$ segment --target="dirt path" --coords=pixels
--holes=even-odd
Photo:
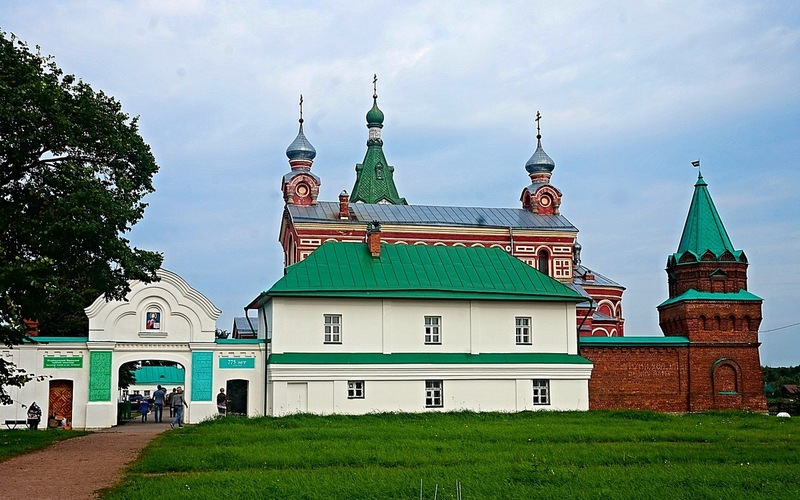
[[[122,479],[125,466],[136,458],[144,447],[159,433],[169,429],[169,423],[149,423],[129,422],[129,423],[81,437],[59,442],[46,449],[10,459],[0,464],[0,496],[3,500],[56,499],[97,499],[96,491],[109,487]]]

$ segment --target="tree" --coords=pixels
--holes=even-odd
[[[63,74],[51,56],[42,56],[39,47],[34,51],[13,35],[0,31],[0,209],[0,341],[8,347],[25,341],[24,319],[42,319],[42,328],[50,321],[56,334],[59,318],[72,318],[68,323],[82,320],[82,309],[103,293],[107,300],[122,299],[130,290],[128,280],[154,281],[163,258],[161,254],[132,247],[124,236],[143,216],[146,205],[141,199],[153,190],[152,177],[159,170],[149,147],[138,133],[137,120],[122,112],[120,103],[73,76]],[[21,386],[30,376],[0,358],[0,403],[9,404],[6,386]],[[78,326],[61,327],[61,333],[72,333]]]

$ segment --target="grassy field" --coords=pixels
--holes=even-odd
[[[19,429],[12,430],[0,430],[0,462],[4,461],[15,456],[40,449],[45,448],[55,442],[88,434],[88,432],[72,430],[68,431],[60,430],[34,431]]]
[[[400,415],[388,414],[357,417],[300,415],[274,419],[250,419],[227,417],[163,434],[148,446],[139,460],[132,465],[123,484],[107,493],[106,499],[150,498],[156,490],[175,498],[413,499],[423,498],[438,499],[456,498],[456,483],[461,482],[463,499],[530,499],[538,496],[568,498],[800,498],[800,421],[745,413],[721,413],[677,416],[645,412],[591,412],[569,413],[474,414],[467,413]]]

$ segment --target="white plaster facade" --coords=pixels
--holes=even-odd
[[[186,369],[185,391],[188,407],[184,415],[186,423],[196,423],[217,414],[215,399],[218,390],[232,380],[247,382],[246,413],[251,416],[264,414],[264,392],[263,387],[266,353],[265,343],[257,340],[239,340],[215,339],[216,320],[221,312],[203,295],[192,288],[177,274],[162,269],[158,271],[160,281],[148,284],[135,281],[131,283],[131,290],[124,301],[106,301],[101,297],[85,310],[89,320],[88,338],[40,337],[38,343],[29,343],[0,351],[0,355],[31,374],[47,377],[42,382],[32,381],[21,388],[8,388],[15,404],[0,407],[0,419],[25,419],[27,405],[35,400],[42,409],[43,419],[42,427],[46,427],[46,417],[52,413],[49,407],[53,397],[53,382],[66,385],[70,390],[70,424],[75,428],[97,429],[110,427],[117,424],[119,368],[127,362],[145,360],[160,360],[178,363]],[[148,314],[158,312],[158,323],[147,325]]]
[[[588,410],[588,386],[592,365],[578,356],[574,303],[564,302],[327,298],[315,297],[272,297],[259,311],[259,337],[271,337],[271,360],[277,360],[287,353],[294,355],[292,363],[270,362],[267,367],[267,414],[278,416],[299,412],[355,414],[384,412],[459,411]],[[542,362],[472,363],[442,362],[442,355],[469,354],[471,359],[480,359],[481,354],[529,354],[572,355],[554,358],[540,357]],[[422,358],[410,363],[369,363],[370,355],[390,355],[396,353],[406,356],[432,354],[434,362],[426,363]],[[324,343],[324,315],[341,315],[341,343]],[[426,407],[425,380],[441,380],[443,385],[443,405],[434,408]],[[517,345],[514,323],[518,317],[531,318],[531,341],[529,345]],[[425,316],[440,317],[440,344],[425,344]],[[533,404],[533,380],[547,380],[549,385],[549,404]],[[359,361],[319,363],[320,354],[364,354]],[[348,398],[348,384],[351,380],[363,382],[364,398]]]

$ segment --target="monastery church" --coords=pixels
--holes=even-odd
[[[537,146],[524,168],[529,180],[522,186],[518,209],[413,205],[398,193],[393,176],[403,174],[387,161],[381,136],[385,118],[374,87],[372,108],[367,112],[367,148],[350,193],[342,190],[336,201],[319,201],[321,178],[312,172],[316,151],[304,133],[301,100],[299,132],[286,151],[290,168],[279,184],[285,204],[278,237],[284,253],[285,275],[246,306],[252,336],[235,331],[232,339],[216,339],[214,333],[220,310],[178,275],[161,269],[159,283],[134,283],[126,301],[106,302],[101,298],[87,308],[89,335],[76,338],[35,337],[36,341],[0,351],[0,355],[32,373],[49,377],[11,392],[17,404],[0,408],[4,419],[25,418],[22,403],[37,401],[46,415],[63,414],[75,428],[102,428],[117,424],[119,368],[131,360],[161,360],[177,363],[186,370],[187,421],[194,424],[216,414],[213,398],[216,388],[235,386],[244,399],[236,405],[246,415],[284,415],[298,412],[356,414],[376,412],[577,410],[629,408],[679,412],[725,409],[767,410],[761,384],[758,334],[762,300],[747,290],[747,257],[733,246],[700,174],[677,251],[666,258],[669,295],[658,307],[662,337],[635,337],[625,333],[622,306],[623,286],[582,264],[578,230],[561,213],[562,193],[551,181],[556,164],[544,150],[537,112]]]

